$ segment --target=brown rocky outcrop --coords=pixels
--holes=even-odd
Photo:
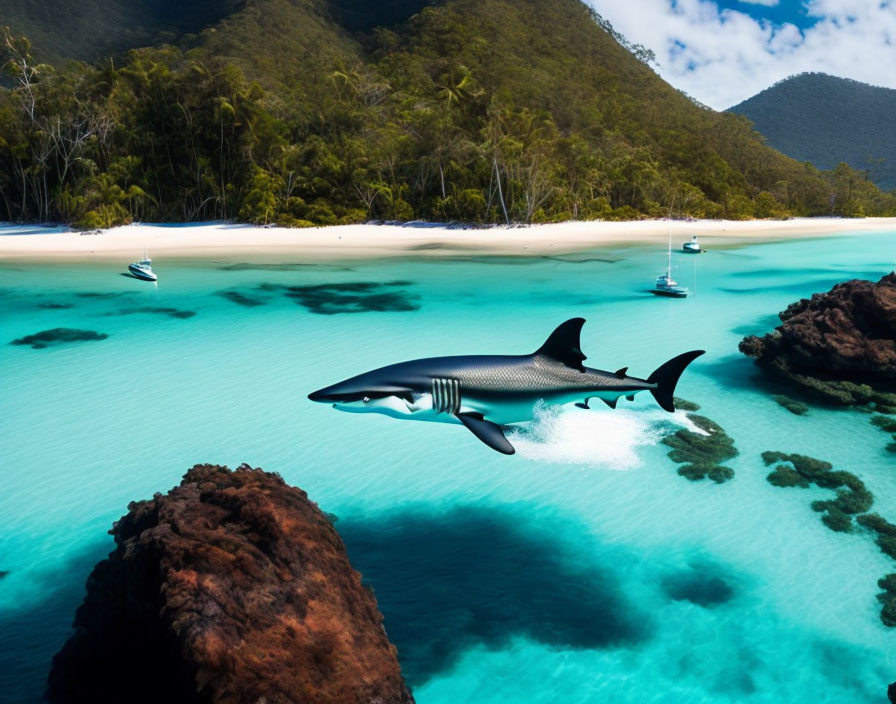
[[[896,274],[891,273],[876,282],[855,280],[836,285],[831,291],[798,301],[779,314],[782,325],[763,337],[747,336],[739,345],[740,351],[756,360],[761,367],[793,382],[817,397],[836,404],[873,406],[885,411],[896,410],[896,285]]]
[[[341,540],[325,514],[300,490],[286,485],[279,476],[243,466],[234,471],[214,465],[196,465],[169,494],[130,504],[128,513],[112,529],[117,548],[95,567],[87,582],[87,596],[76,614],[74,634],[54,659],[46,697],[52,702],[204,702],[220,704],[394,704],[414,702],[401,676],[395,648],[388,641],[375,599],[351,566]]]

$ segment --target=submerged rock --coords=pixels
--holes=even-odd
[[[834,404],[872,406],[884,411],[896,407],[896,274],[891,273],[877,281],[854,280],[836,285],[831,291],[798,301],[779,314],[782,325],[763,337],[749,336],[738,345],[741,352],[755,359],[760,367],[794,383],[813,396]]]
[[[97,341],[107,339],[109,334],[99,333],[93,331],[68,328],[54,328],[13,340],[10,344],[17,345],[29,345],[34,349],[42,349],[52,346],[85,341]]]
[[[47,695],[50,702],[163,702],[380,704],[414,702],[401,676],[395,648],[388,641],[375,600],[351,566],[342,543],[327,516],[298,489],[287,486],[279,476],[243,466],[233,472],[221,466],[196,465],[169,494],[130,504],[128,513],[112,529],[117,548],[95,567],[87,582],[87,595],[75,618],[75,633],[54,658]]]

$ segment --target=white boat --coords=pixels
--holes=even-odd
[[[682,251],[688,253],[700,253],[703,251],[698,241],[697,235],[693,235],[691,241],[687,242],[682,245]]]
[[[649,290],[652,294],[660,296],[679,298],[683,298],[689,296],[689,291],[687,287],[681,286],[672,278],[671,269],[671,233],[670,231],[668,251],[667,267],[666,272],[657,277],[654,288]]]
[[[158,277],[152,269],[151,264],[151,260],[144,250],[144,259],[140,261],[129,264],[128,269],[133,276],[142,280],[156,282]]]

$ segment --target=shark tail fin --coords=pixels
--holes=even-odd
[[[705,353],[703,350],[696,350],[679,355],[669,360],[654,371],[647,379],[648,383],[654,383],[658,386],[650,391],[659,405],[668,412],[674,412],[675,408],[673,400],[675,388],[680,377],[687,366],[696,358]]]

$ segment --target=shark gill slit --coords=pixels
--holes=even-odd
[[[432,383],[433,409],[438,413],[445,413],[456,414],[460,409],[460,398],[459,381],[455,379],[445,379],[433,378]]]

